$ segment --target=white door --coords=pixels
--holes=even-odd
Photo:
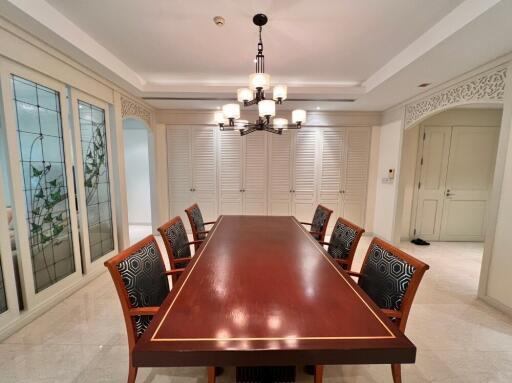
[[[201,210],[203,217],[206,221],[215,221],[217,217],[217,204],[216,159],[215,131],[213,127],[194,127],[190,129],[191,139],[191,156],[192,188],[191,199],[189,205],[193,203],[197,203]],[[184,214],[183,209],[180,214]]]
[[[365,218],[365,212],[367,197],[367,185],[371,132],[370,128],[364,127],[358,127],[356,128],[346,128],[345,138],[345,168],[343,180],[344,185],[341,191],[342,199],[342,207],[340,215],[350,221],[364,228]]]
[[[324,128],[319,130],[320,152],[318,192],[318,203],[323,205],[334,211],[329,222],[328,233],[332,230],[336,217],[340,217],[341,204],[342,182],[346,147],[345,146],[345,130],[342,128]]]
[[[242,176],[243,166],[243,153],[242,138],[238,131],[224,131],[219,133],[219,137],[218,144],[219,148],[218,153],[219,175],[219,214],[227,214],[238,215],[243,213],[243,180]]]
[[[420,176],[419,180],[417,212],[415,226],[416,231],[415,236],[427,240],[438,240],[439,237],[444,200],[446,175],[450,148],[451,131],[451,127],[445,127],[425,126],[423,133],[423,141],[420,164]]]
[[[248,215],[267,215],[267,154],[266,150],[267,144],[267,137],[268,133],[263,131],[257,131],[248,135],[243,138],[244,143],[244,149],[243,192],[243,214]],[[239,140],[243,139],[238,137]]]
[[[292,186],[293,188],[291,171],[292,165],[292,140],[293,132],[286,130],[281,135],[269,134],[269,172],[268,215],[283,215],[288,216],[292,214],[291,207]]]
[[[484,240],[486,207],[493,175],[498,137],[498,127],[453,127],[452,132],[445,191],[445,199],[441,223],[440,240],[445,241],[480,241]]]
[[[303,128],[300,130],[296,131],[293,163],[294,165],[294,184],[292,201],[293,215],[300,221],[307,222],[311,222],[316,207],[317,173],[318,164],[317,157],[317,147],[319,130],[315,128]]]
[[[185,127],[174,127],[167,129],[168,155],[168,161],[169,183],[168,188],[170,196],[170,217],[181,216],[187,229],[191,230],[188,221],[184,216],[184,211],[190,204],[193,184],[190,148],[191,144],[189,128]]]

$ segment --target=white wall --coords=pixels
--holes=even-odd
[[[148,131],[142,123],[134,119],[128,119],[123,122],[124,132],[124,146],[126,179],[128,208],[128,220],[129,224],[151,224],[151,206],[150,183],[150,174],[148,144]]]
[[[400,173],[399,165],[400,161],[402,142],[403,122],[402,118],[403,114],[401,109],[397,109],[383,114],[383,124],[380,129],[378,164],[376,178],[376,185],[374,215],[373,226],[373,233],[377,236],[389,241],[393,241],[395,209],[397,197],[397,183]],[[383,183],[381,179],[387,176],[388,169],[395,169],[395,179],[393,183]]]

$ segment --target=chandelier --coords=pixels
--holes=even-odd
[[[271,76],[265,72],[265,67],[263,51],[263,45],[261,36],[262,28],[268,21],[267,16],[263,14],[256,14],[253,18],[253,23],[259,27],[259,41],[257,47],[257,53],[255,61],[256,65],[256,72],[250,75],[249,80],[249,88],[239,88],[237,91],[237,100],[245,106],[257,105],[259,117],[254,123],[249,123],[249,121],[240,119],[240,104],[236,103],[232,103],[223,105],[222,110],[215,112],[214,118],[215,123],[219,125],[221,131],[232,130],[238,130],[242,136],[257,131],[265,131],[281,135],[284,129],[300,129],[302,124],[306,122],[306,111],[301,109],[292,110],[292,124],[288,125],[288,120],[284,118],[276,118],[276,104],[281,104],[287,97],[287,85],[275,85],[272,90],[272,99],[267,99],[265,92],[270,89],[271,80]]]

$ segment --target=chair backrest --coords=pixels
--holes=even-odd
[[[152,316],[148,315],[134,316],[129,316],[129,309],[154,306],[158,308],[170,291],[164,263],[158,246],[154,236],[150,235],[103,263],[109,270],[114,282],[123,311],[131,350],[137,340],[144,332],[151,322]]]
[[[204,220],[200,209],[196,202],[194,204],[185,210],[189,220],[192,230],[194,241],[206,239]]]
[[[331,215],[333,211],[324,206],[319,204],[316,209],[313,218],[310,231],[315,234],[312,235],[318,240],[323,242],[329,221]]]
[[[369,247],[361,269],[361,275],[358,282],[359,286],[365,291],[380,308],[395,310],[401,312],[401,317],[395,320],[401,331],[404,331],[412,303],[416,292],[423,275],[429,266],[392,245],[378,238],[374,238]]]
[[[346,263],[342,265],[345,270],[350,270],[357,247],[360,239],[365,230],[351,222],[340,217],[337,220],[332,232],[327,252],[334,258],[344,260]]]
[[[166,248],[170,264],[172,269],[186,267],[187,263],[174,263],[181,258],[186,258],[191,257],[191,253],[187,234],[183,222],[179,216],[177,216],[158,228]]]

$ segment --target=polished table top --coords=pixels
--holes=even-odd
[[[135,366],[279,365],[286,364],[303,364],[414,363],[416,348],[380,311],[350,277],[333,262],[325,251],[299,223],[294,217],[256,216],[221,216],[178,282],[164,302],[148,329],[135,346],[132,359]]]

